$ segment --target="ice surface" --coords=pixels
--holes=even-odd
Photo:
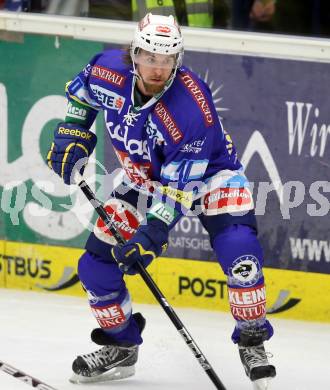
[[[214,389],[213,385],[160,306],[135,304],[134,309],[143,313],[147,320],[147,324],[144,334],[144,343],[141,348],[135,376],[124,380],[109,383],[81,385],[71,384],[68,380],[71,374],[71,364],[77,354],[86,353],[97,348],[89,339],[90,330],[97,326],[85,299],[41,293],[0,289],[0,360],[5,362],[37,378],[59,390],[100,389],[110,389],[129,390],[133,389],[154,390],[200,390]],[[272,382],[271,390],[323,390],[330,389],[328,374],[330,359],[330,324],[322,324],[283,320],[270,317],[275,328],[275,336],[265,346],[274,356],[270,361],[276,366],[278,375]],[[193,338],[226,386],[228,390],[251,390],[252,387],[245,375],[239,359],[237,348],[230,340],[233,324],[230,314],[181,308],[176,311]],[[0,390],[27,390],[32,387],[0,371]]]

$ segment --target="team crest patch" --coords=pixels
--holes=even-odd
[[[252,286],[256,284],[262,275],[261,274],[261,268],[258,260],[255,256],[251,255],[245,255],[238,258],[234,261],[232,266],[229,271],[230,284],[233,284],[243,286]]]
[[[130,239],[135,234],[140,223],[143,219],[142,215],[138,212],[136,208],[127,202],[119,199],[110,199],[104,206],[107,213],[108,213],[113,224],[123,237],[126,241]],[[97,238],[102,241],[111,245],[116,245],[117,243],[116,239],[114,238],[112,234],[105,225],[102,219],[98,218],[94,227],[94,233]]]

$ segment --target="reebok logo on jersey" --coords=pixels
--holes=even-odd
[[[208,103],[205,96],[198,85],[188,73],[182,73],[179,77],[184,84],[188,89],[190,93],[198,105],[204,117],[204,121],[206,126],[212,126],[214,122],[212,114]]]
[[[182,140],[183,136],[180,130],[167,109],[163,104],[162,102],[158,102],[155,107],[155,112],[165,127],[172,139],[174,143],[178,143]]]
[[[123,76],[117,72],[113,70],[103,67],[96,65],[92,68],[91,74],[95,77],[120,87],[123,87],[126,77]]]
[[[70,129],[63,127],[59,127],[58,132],[58,134],[69,135],[84,139],[89,140],[92,138],[92,134],[91,133],[82,131],[78,129]]]

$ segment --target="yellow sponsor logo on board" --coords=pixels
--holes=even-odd
[[[14,288],[59,293],[65,295],[85,296],[77,274],[78,259],[85,250],[72,248],[25,243],[0,241],[0,287]],[[213,262],[179,259],[158,258],[148,267],[148,271],[170,304],[174,307],[187,307],[230,312],[226,278],[217,262]],[[270,321],[273,317],[280,318],[326,322],[330,322],[330,275],[324,274],[264,268],[267,303],[267,311]],[[140,276],[124,276],[134,302],[158,304],[156,300]]]

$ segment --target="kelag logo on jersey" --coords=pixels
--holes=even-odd
[[[137,155],[142,157],[142,159],[149,161],[151,160],[150,153],[147,140],[136,139],[129,137],[133,135],[129,131],[128,126],[122,126],[119,124],[115,125],[111,120],[108,120],[108,112],[105,112],[105,116],[106,126],[109,134],[113,142],[114,149],[123,150],[123,146],[128,153],[128,154],[133,155]]]
[[[125,101],[124,97],[114,92],[95,84],[90,84],[90,86],[98,101],[104,105],[106,107],[117,111],[120,112],[123,107]]]

